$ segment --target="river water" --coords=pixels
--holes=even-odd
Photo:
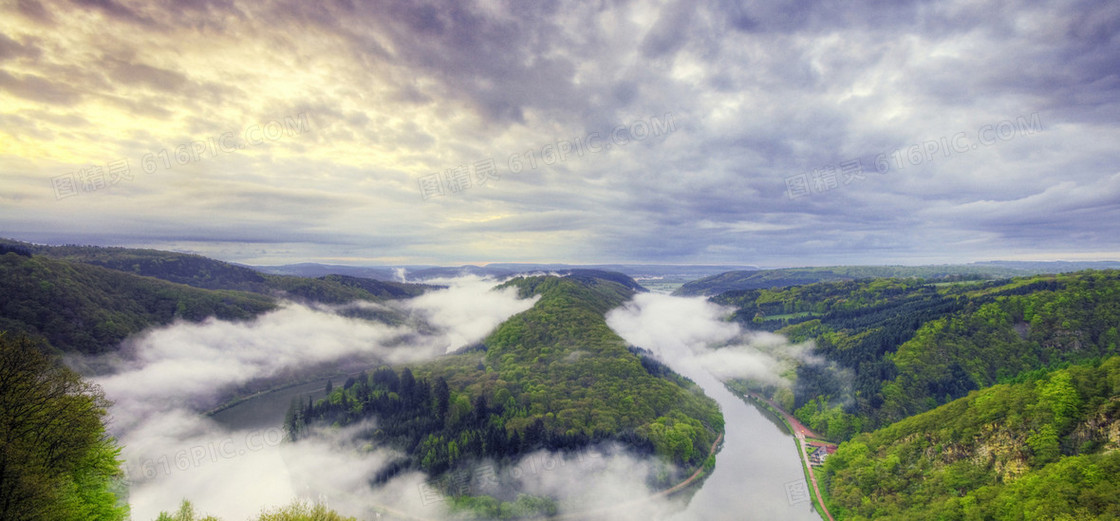
[[[689,503],[685,511],[673,517],[673,521],[732,520],[762,520],[821,521],[820,515],[813,509],[794,437],[779,424],[752,404],[745,402],[733,394],[711,375],[699,371],[689,374],[677,370],[701,386],[707,395],[719,402],[725,421],[725,436],[723,448],[717,455],[715,469]]]

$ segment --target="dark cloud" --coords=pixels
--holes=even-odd
[[[0,62],[13,58],[24,58],[37,59],[41,54],[41,50],[37,47],[31,44],[20,43],[4,34],[0,33]]]
[[[82,93],[68,85],[52,81],[36,75],[14,75],[0,69],[0,88],[14,95],[28,100],[41,102],[53,105],[72,105],[82,98]]]
[[[139,14],[132,9],[113,0],[71,0],[76,6],[94,9],[100,12],[104,15],[114,20],[140,25],[155,25],[154,21],[143,14]]]
[[[695,3],[684,0],[678,0],[670,5],[661,12],[657,21],[647,33],[641,43],[640,48],[644,56],[648,59],[653,59],[670,56],[690,41],[680,35],[691,33],[689,29],[692,22],[692,18],[697,7]]]
[[[19,0],[17,6],[20,13],[32,20],[42,23],[49,23],[53,21],[53,18],[48,11],[44,8],[42,4],[36,0]]]
[[[151,66],[141,63],[133,63],[111,57],[105,57],[102,61],[109,69],[108,73],[114,81],[124,85],[140,84],[159,90],[169,92],[180,92],[189,86],[190,80],[184,75],[178,72]]]

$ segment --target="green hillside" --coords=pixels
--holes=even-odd
[[[269,285],[265,277],[252,269],[196,255],[148,249],[68,245],[64,246],[47,246],[0,239],[0,244],[23,248],[33,254],[63,260],[92,265],[143,276],[147,276],[204,289],[218,289],[237,290],[261,293],[268,291]]]
[[[94,354],[115,350],[123,339],[150,327],[169,324],[176,319],[199,321],[211,316],[229,320],[247,319],[274,308],[273,298],[251,293],[221,290],[205,290],[146,277],[142,277],[96,266],[48,258],[8,253],[0,256],[0,331],[21,332],[46,341],[58,351]]]
[[[996,385],[847,442],[826,462],[823,482],[827,485],[831,512],[840,520],[888,519],[903,520],[1089,520],[1120,519],[1120,366],[1120,357],[1113,357],[1100,364],[1026,375],[1020,383]]]
[[[382,478],[404,468],[418,468],[436,474],[484,457],[504,461],[535,449],[572,450],[600,441],[617,440],[640,452],[652,452],[680,465],[683,473],[702,465],[724,424],[717,405],[694,384],[632,348],[608,328],[603,314],[629,299],[634,291],[624,284],[583,275],[578,278],[547,276],[514,279],[505,285],[516,287],[522,296],[540,295],[534,307],[511,318],[474,349],[428,363],[401,368],[384,368],[345,384],[316,404],[293,404],[287,427],[297,439],[308,425],[325,424],[351,424],[372,416],[381,419],[370,439],[402,448],[408,456]],[[664,482],[680,476],[664,475]]]
[[[673,294],[680,296],[713,296],[730,291],[787,287],[821,282],[884,278],[907,278],[952,280],[971,279],[996,279],[1031,273],[1017,268],[994,265],[937,265],[933,266],[844,266],[791,268],[733,271],[702,278],[685,284]]]
[[[374,302],[413,297],[435,287],[426,285],[389,282],[338,275],[329,275],[317,278],[309,278],[280,275],[265,275],[267,286],[262,293],[282,298],[305,302],[315,302],[329,304],[343,304],[359,300]]]
[[[1001,281],[930,282],[914,279],[882,279],[823,283],[782,289],[727,292],[711,300],[736,308],[734,318],[751,328],[778,331],[796,342],[811,340],[829,364],[802,364],[798,369],[792,395],[773,388],[755,388],[776,398],[812,428],[838,440],[913,415],[1030,370],[1118,354],[1120,318],[1120,271],[1088,271],[1071,274],[1025,277]]]
[[[55,259],[98,266],[135,275],[150,277],[203,289],[233,290],[251,292],[274,297],[331,304],[341,304],[357,300],[378,301],[416,296],[432,286],[384,281],[340,275],[328,275],[316,278],[282,275],[263,274],[251,268],[196,255],[148,249],[67,245],[63,246],[47,246],[0,239],[0,253],[10,250],[19,253],[39,255]]]
[[[210,316],[228,320],[248,319],[276,307],[278,298],[310,303],[343,304],[359,300],[373,302],[414,297],[434,287],[425,285],[397,283],[337,275],[314,278],[261,274],[251,269],[195,255],[151,250],[81,246],[45,246],[0,239],[0,331],[22,332],[46,341],[60,351],[93,354],[114,350],[124,338],[152,326],[166,325],[177,319],[198,322]],[[391,322],[399,319],[386,310],[353,309],[346,313],[367,318]]]

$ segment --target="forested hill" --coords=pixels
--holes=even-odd
[[[419,295],[431,286],[387,282],[336,275],[311,279],[302,277],[265,275],[212,259],[167,252],[85,247],[44,247],[10,242],[0,243],[0,331],[21,332],[43,341],[58,351],[94,354],[115,350],[123,339],[150,327],[170,324],[176,319],[199,321],[211,316],[227,320],[249,319],[276,307],[280,298],[340,305],[357,300],[377,302]],[[385,311],[357,311],[353,313],[377,314],[378,320],[395,320]],[[204,289],[212,286],[242,289]]]
[[[1022,520],[1087,520],[1120,519],[1120,393],[1120,357],[1111,357],[1102,363],[1024,375],[1020,383],[996,385],[869,434],[863,434],[844,444],[826,462],[823,481],[831,498],[829,509],[839,520],[854,521],[872,519],[916,521],[927,520],[1005,519]]]
[[[317,404],[294,404],[287,426],[296,438],[310,425],[356,423],[368,417],[379,417],[379,429],[369,435],[373,440],[397,446],[409,456],[398,468],[419,468],[436,474],[480,458],[503,460],[540,448],[553,450],[574,449],[600,441],[617,440],[639,451],[653,452],[690,470],[704,463],[710,447],[724,426],[717,404],[703,394],[699,387],[630,347],[607,326],[604,313],[628,300],[635,291],[626,285],[583,273],[570,277],[543,276],[514,279],[506,283],[525,297],[540,296],[534,307],[505,321],[479,347],[426,364],[383,369],[347,382]]]
[[[724,293],[712,300],[737,308],[736,319],[753,328],[778,331],[796,342],[812,340],[828,363],[802,364],[797,371],[792,397],[779,389],[758,389],[773,394],[813,429],[839,440],[917,414],[1028,371],[1120,354],[1120,271],[1088,271],[1071,274],[1037,276],[998,281],[966,281],[933,284],[913,279],[883,279],[815,284],[778,290],[755,290]]]
[[[125,337],[153,326],[169,324],[176,319],[198,321],[211,316],[229,320],[246,319],[274,308],[276,302],[271,298],[253,293],[218,290],[205,290],[146,277],[141,277],[96,266],[48,258],[8,253],[0,256],[0,331],[20,332],[45,341],[58,351],[96,354],[116,349]]]
[[[957,279],[992,279],[1026,274],[1026,272],[1011,267],[966,265],[946,265],[942,266],[847,266],[791,268],[733,271],[710,276],[686,283],[673,294],[680,296],[714,296],[730,291],[760,289],[773,289],[824,282],[882,278]]]
[[[416,296],[432,286],[385,281],[341,275],[328,275],[315,278],[284,275],[263,274],[251,268],[196,255],[148,249],[67,245],[63,246],[47,246],[0,239],[0,255],[6,250],[102,267],[135,275],[150,277],[203,289],[244,291],[299,300],[336,304],[359,300],[375,301]]]
[[[673,294],[680,296],[711,296],[733,291],[760,289],[774,289],[820,282],[862,280],[878,278],[911,278],[934,282],[948,282],[956,280],[992,280],[1051,273],[1066,273],[1091,269],[1120,269],[1119,262],[985,262],[962,265],[896,266],[849,266],[813,267],[731,271],[702,278],[686,283]]]

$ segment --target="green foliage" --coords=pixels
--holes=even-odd
[[[283,275],[262,275],[265,282],[264,286],[257,290],[263,293],[272,294],[278,293],[290,299],[331,304],[343,304],[360,300],[374,302],[411,297],[423,293],[429,286],[382,281],[338,275],[329,275],[317,278],[311,278]]]
[[[306,292],[321,292],[331,299],[348,296],[354,297],[342,302],[358,299],[375,300],[412,297],[422,293],[428,286],[384,281],[339,275],[332,275],[316,278],[273,276],[265,275],[249,267],[216,260],[197,255],[148,249],[67,245],[63,246],[45,246],[0,239],[0,255],[11,252],[30,257],[32,254],[70,262],[93,265],[141,276],[150,277],[203,289],[220,289],[269,294],[288,286],[299,286]]]
[[[811,430],[833,440],[847,439],[853,435],[862,431],[866,421],[863,417],[845,412],[841,405],[831,405],[827,396],[820,396],[813,399],[795,411],[794,416]]]
[[[830,402],[821,412],[843,405],[842,410],[817,415],[817,429],[845,437],[869,425],[882,401],[880,393],[883,382],[897,374],[893,362],[885,355],[910,338],[923,323],[946,316],[961,309],[966,300],[946,289],[918,279],[873,279],[822,283],[779,289],[764,289],[727,292],[711,299],[716,302],[736,308],[733,318],[753,329],[765,329],[782,333],[795,342],[814,341],[817,353],[826,356],[827,364],[802,364],[792,373],[793,396],[779,396],[780,387],[751,385],[753,391],[781,400],[789,409],[801,408],[813,400]],[[947,383],[944,392],[960,397],[971,388],[968,384]]]
[[[0,333],[0,475],[0,519],[59,521],[120,520],[127,516],[127,507],[121,506],[112,491],[115,483],[121,476],[119,450],[105,432],[104,419],[108,403],[98,388],[84,381],[75,373],[40,351],[40,346],[26,338],[12,338]]]
[[[357,521],[356,518],[343,516],[329,509],[321,504],[311,505],[307,503],[298,502],[286,507],[265,511],[258,517],[257,521]]]
[[[183,500],[178,510],[173,515],[163,511],[156,519],[156,521],[218,521],[218,519],[212,516],[208,516],[199,518],[193,505],[187,500]]]
[[[264,275],[251,268],[191,254],[145,249],[67,245],[63,246],[44,246],[0,239],[0,256],[10,251],[25,256],[37,255],[77,263],[87,264],[204,289],[244,291],[268,295],[285,290],[290,297],[301,298],[319,302],[340,304],[356,300],[376,301],[416,296],[431,287],[422,285],[401,283],[338,275],[329,275],[317,278]]]
[[[893,379],[884,382],[879,424],[924,411],[958,396],[952,389],[979,388],[1040,368],[1059,366],[1063,363],[1093,360],[1119,353],[1111,334],[1120,320],[1120,271],[1089,271],[1070,275],[1038,277],[1013,281],[1007,285],[967,295],[971,302],[961,312],[926,324],[891,356],[898,373]],[[1077,406],[1067,385],[1056,381],[1049,390],[1046,402],[1059,421]]]
[[[846,442],[828,459],[821,481],[828,487],[832,513],[839,519],[1114,519],[1120,512],[1120,441],[1111,436],[1120,417],[1120,357],[1113,357],[1096,366],[1074,366],[1052,372],[1045,378],[1013,384],[1000,384]],[[1054,394],[1063,396],[1060,416],[1054,413]]]
[[[498,520],[526,519],[543,518],[556,515],[558,508],[556,501],[551,498],[524,494],[519,494],[513,502],[501,501],[489,496],[478,496],[462,495],[453,497],[450,504],[450,508],[456,519],[475,519]]]

